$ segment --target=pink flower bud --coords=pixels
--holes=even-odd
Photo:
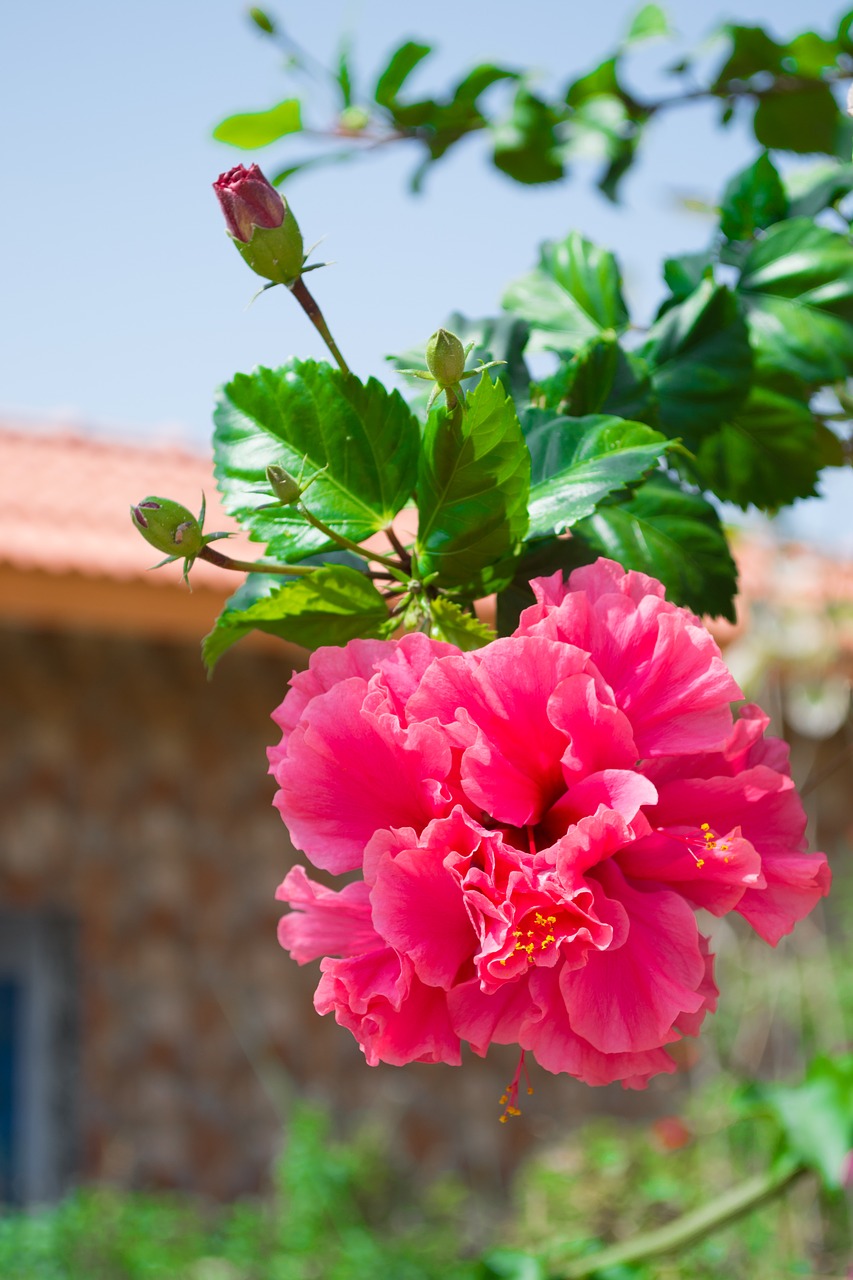
[[[224,173],[214,182],[213,187],[224,213],[229,233],[238,240],[248,244],[255,226],[270,229],[280,227],[284,219],[286,206],[281,196],[268,181],[256,163],[247,168],[239,165]]]

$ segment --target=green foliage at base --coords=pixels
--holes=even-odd
[[[414,1210],[396,1170],[390,1168],[375,1140],[363,1136],[347,1146],[329,1141],[329,1123],[320,1111],[304,1108],[292,1115],[287,1148],[277,1170],[275,1196],[270,1203],[247,1202],[219,1210],[187,1198],[88,1190],[77,1192],[55,1209],[0,1217],[0,1275],[5,1280],[381,1280],[478,1280],[478,1265],[464,1259],[468,1250],[461,1231],[461,1194],[450,1182],[431,1187]]]

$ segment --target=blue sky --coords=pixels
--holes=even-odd
[[[281,289],[247,307],[255,282],[226,238],[210,185],[218,172],[243,159],[276,166],[286,149],[276,144],[251,157],[214,142],[209,131],[223,114],[269,106],[297,88],[282,75],[281,56],[248,22],[239,0],[149,0],[133,7],[100,0],[43,0],[2,7],[0,37],[4,51],[3,108],[14,127],[7,136],[3,217],[0,413],[119,434],[179,437],[202,446],[208,434],[213,390],[236,371],[294,355],[321,356],[319,340]],[[383,355],[423,341],[453,308],[474,316],[496,310],[504,284],[531,266],[538,242],[576,228],[620,253],[627,289],[642,320],[659,298],[659,263],[667,254],[704,245],[709,224],[678,205],[683,194],[714,199],[727,175],[755,153],[745,131],[715,129],[715,107],[700,105],[670,114],[650,132],[642,161],[625,186],[625,205],[614,210],[592,190],[588,177],[544,188],[521,189],[488,167],[482,143],[475,138],[434,169],[421,199],[408,196],[405,181],[416,159],[406,147],[390,148],[368,161],[309,174],[287,188],[308,244],[325,236],[320,255],[337,264],[313,276],[312,286],[351,365],[360,375],[383,374]],[[543,83],[562,82],[613,48],[637,6],[619,0],[524,0],[431,0],[429,5],[387,0],[319,0],[286,8],[293,36],[320,58],[332,59],[339,34],[351,31],[364,82],[373,79],[385,53],[404,37],[420,37],[441,49],[418,73],[412,88],[439,89],[478,59],[541,69]],[[842,6],[820,0],[804,8],[793,0],[741,0],[731,6],[674,0],[667,9],[686,43],[696,44],[724,19],[763,23],[782,36],[809,24],[828,29]],[[636,58],[636,76],[647,83],[672,54],[672,46],[650,43]]]

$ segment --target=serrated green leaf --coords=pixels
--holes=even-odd
[[[526,531],[530,460],[513,403],[502,386],[484,375],[468,396],[465,411],[433,410],[425,430],[417,480],[418,530],[416,549],[418,572],[424,577],[437,572],[439,586],[456,587],[491,584],[491,589],[505,576]]]
[[[399,392],[389,392],[373,378],[366,384],[325,364],[312,361],[292,361],[277,370],[259,368],[249,375],[239,374],[223,389],[214,414],[214,456],[216,477],[226,510],[247,529],[252,540],[269,543],[269,553],[286,562],[297,560],[332,544],[290,506],[258,510],[271,497],[264,472],[268,464],[277,463],[296,476],[304,469],[306,479],[326,467],[305,496],[311,512],[356,543],[385,527],[408,500],[415,485],[419,444],[419,426]]]
[[[525,433],[531,456],[531,481],[528,536],[533,539],[564,531],[593,512],[603,499],[639,479],[656,464],[668,445],[664,436],[645,425],[607,416],[592,415],[580,418],[542,418]]]
[[[777,375],[796,378],[811,387],[843,378],[853,367],[853,248],[848,238],[818,225],[808,218],[795,218],[773,225],[762,240],[753,246],[743,264],[738,293],[745,304],[758,373],[765,382]]]
[[[701,614],[721,615],[731,621],[735,620],[734,601],[737,585],[737,572],[716,511],[702,496],[685,490],[666,477],[654,476],[644,482],[633,495],[612,505],[602,506],[594,515],[574,526],[573,537],[581,539],[599,553],[616,560],[627,569],[639,570],[657,578],[665,584],[670,599]]]
[[[531,326],[531,348],[572,352],[604,332],[619,333],[628,326],[628,314],[622,294],[620,272],[614,255],[597,247],[577,233],[573,231],[565,240],[542,245],[539,268],[510,285],[501,303],[505,308],[523,317]]]
[[[444,640],[455,645],[464,652],[481,647],[496,638],[496,633],[486,624],[480,621],[477,617],[446,597],[439,597],[430,602],[430,635],[435,639]]]
[[[660,5],[653,3],[648,3],[643,6],[634,17],[626,37],[626,43],[631,44],[654,37],[671,35],[671,29],[666,13]]]
[[[702,441],[696,456],[698,475],[704,486],[710,488],[722,499],[733,502],[745,509],[750,504],[771,511],[796,499],[815,495],[817,477],[822,466],[814,416],[806,404],[760,386],[753,388],[747,400],[726,424]]]
[[[836,134],[840,118],[840,112],[830,87],[822,82],[817,81],[800,92],[785,92],[762,97],[757,105],[753,121],[753,129],[756,139],[762,146],[791,151],[802,154],[821,152],[834,155]]]
[[[639,353],[649,364],[652,384],[658,400],[659,422],[666,434],[683,438],[690,449],[707,432],[714,429],[734,411],[748,392],[752,371],[752,359],[746,326],[736,298],[729,289],[704,279],[697,289],[681,302],[669,308],[652,327]]]
[[[819,1173],[826,1187],[833,1190],[841,1187],[846,1161],[853,1146],[853,1053],[830,1057],[819,1057],[810,1063],[804,1082],[798,1086],[785,1086],[774,1084],[757,1084],[751,1090],[752,1098],[773,1114],[782,1127],[788,1152]]]
[[[233,115],[222,121],[214,130],[213,136],[217,140],[244,150],[253,150],[266,146],[284,136],[301,131],[301,108],[299,99],[288,99],[267,110]]]
[[[379,637],[386,631],[389,616],[386,602],[371,580],[354,569],[335,564],[285,584],[269,576],[251,575],[256,581],[230,598],[202,645],[202,656],[210,673],[224,652],[252,630],[259,630],[307,648],[330,644],[341,645],[356,637]]]
[[[397,96],[404,83],[419,63],[431,53],[431,46],[410,41],[406,41],[395,50],[378,79],[374,93],[375,100],[380,105],[389,109],[393,108]]]
[[[758,230],[762,230],[787,217],[788,202],[786,193],[778,172],[768,155],[764,153],[752,164],[735,175],[726,186],[721,207],[720,229],[727,239],[735,241],[752,239]]]

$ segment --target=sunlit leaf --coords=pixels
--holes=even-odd
[[[299,132],[302,128],[300,103],[298,99],[288,99],[265,111],[233,115],[225,119],[215,128],[213,136],[220,141],[245,150],[254,150],[265,146],[289,134]]]

